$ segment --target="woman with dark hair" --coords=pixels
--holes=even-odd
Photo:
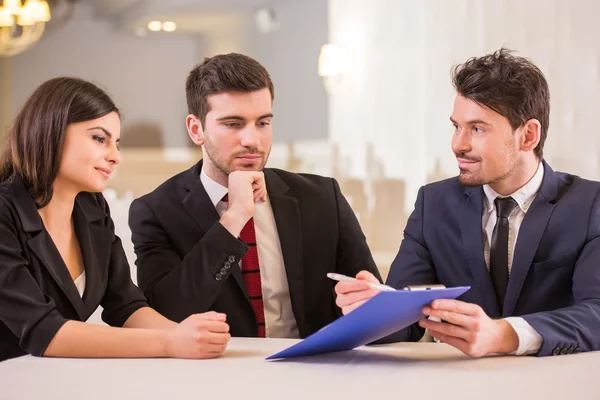
[[[75,78],[56,78],[42,84],[25,103],[13,122],[0,156],[0,361],[29,353],[38,356],[71,357],[152,357],[215,358],[223,352],[230,337],[224,315],[212,312],[194,315],[178,324],[165,318],[149,307],[140,291],[131,281],[130,272],[120,240],[115,234],[108,207],[101,193],[119,161],[118,147],[120,132],[119,111],[106,93],[91,83]],[[102,318],[110,327],[84,323],[100,304],[103,308]]]

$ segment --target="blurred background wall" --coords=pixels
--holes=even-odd
[[[596,110],[600,102],[600,30],[596,26],[595,18],[600,12],[600,2],[592,0],[450,0],[399,1],[395,0],[329,0],[329,41],[344,50],[346,62],[342,73],[329,78],[330,142],[338,151],[338,174],[362,182],[367,205],[366,214],[362,221],[379,264],[384,268],[392,259],[407,217],[412,210],[418,189],[423,184],[456,175],[458,168],[449,144],[453,130],[449,120],[455,95],[450,78],[451,67],[472,57],[486,54],[505,46],[534,61],[546,75],[551,91],[551,118],[544,156],[554,169],[568,171],[590,179],[600,179],[600,139],[597,131]]]
[[[18,55],[0,58],[0,127],[4,128],[29,94],[44,81],[54,76],[75,75],[92,81],[108,91],[124,113],[122,162],[107,191],[117,228],[133,267],[133,253],[126,219],[130,200],[150,191],[167,178],[193,165],[202,156],[187,137],[184,122],[187,111],[184,88],[187,72],[207,56],[234,51],[252,55],[269,69],[275,85],[274,124],[275,141],[269,166],[332,176],[337,177],[361,224],[384,277],[402,239],[402,232],[420,185],[455,175],[457,170],[449,144],[453,128],[449,122],[454,94],[450,80],[450,68],[472,56],[480,56],[506,46],[533,60],[544,72],[550,84],[552,112],[545,157],[555,169],[564,170],[592,179],[600,179],[600,146],[595,119],[600,97],[600,32],[595,19],[600,13],[600,2],[591,0],[169,0],[50,0],[53,16],[40,40]],[[174,32],[148,30],[150,21],[175,22]]]

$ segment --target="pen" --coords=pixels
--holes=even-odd
[[[370,286],[375,289],[382,291],[396,291],[396,289],[390,286],[382,284],[378,284],[366,281],[363,282],[365,282]],[[339,281],[352,280],[358,280],[355,278],[349,277],[341,274],[333,273],[327,273],[327,277],[333,280]]]
[[[429,285],[409,285],[400,290],[414,291],[429,290],[444,289],[446,285],[440,284],[433,284]],[[333,280],[339,281],[350,280],[358,280],[355,278],[349,277],[342,274],[332,273],[327,273],[327,277]],[[371,287],[381,291],[397,291],[397,289],[387,285],[381,284],[377,284],[365,281]]]

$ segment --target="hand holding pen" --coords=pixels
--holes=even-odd
[[[340,307],[344,315],[352,311],[383,290],[396,290],[388,286],[382,285],[374,275],[367,271],[361,271],[356,275],[356,279],[348,277],[341,278],[339,282],[335,286],[335,291],[337,295],[336,302],[337,306]],[[338,280],[339,275],[334,275],[333,279]]]
[[[335,291],[337,295],[336,304],[341,308],[344,316],[366,302],[368,300],[382,291],[396,291],[398,290],[388,285],[381,284],[375,276],[367,271],[362,271],[357,274],[356,278],[349,277],[341,274],[331,273],[327,274],[328,277],[339,282],[335,287]],[[432,290],[444,288],[446,286],[439,284],[432,285],[413,285],[405,287],[399,290],[407,290],[411,291],[424,290]]]

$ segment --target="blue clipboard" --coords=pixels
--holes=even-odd
[[[381,292],[350,313],[338,319],[296,344],[266,358],[268,360],[299,357],[334,352],[350,350],[375,341],[413,324],[423,317],[421,309],[436,299],[455,299],[471,288],[469,286],[415,291],[404,290]]]

